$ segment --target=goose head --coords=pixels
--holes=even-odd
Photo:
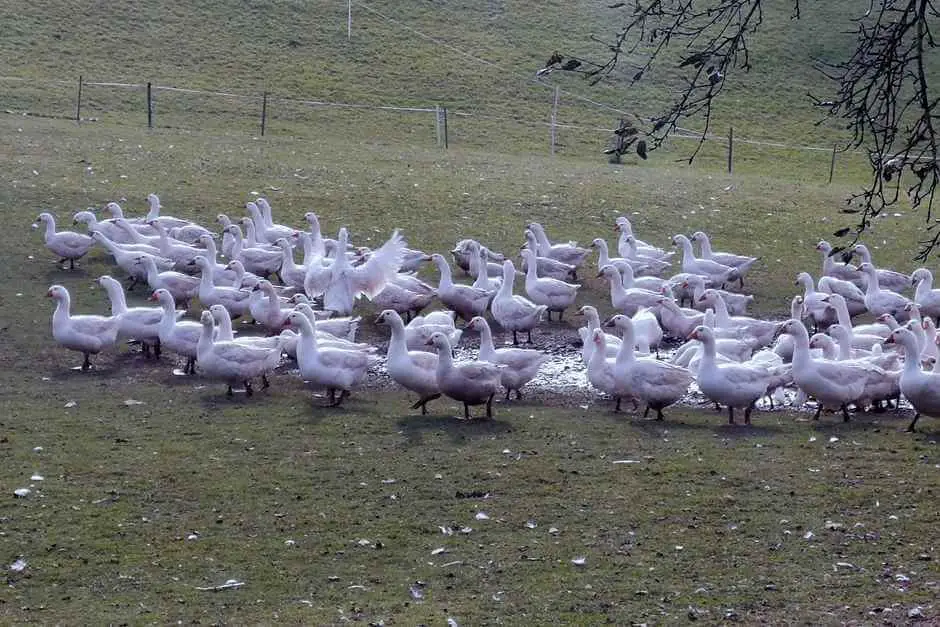
[[[487,324],[483,318],[479,316],[475,316],[468,322],[465,328],[469,330],[477,331],[481,331],[484,325]]]
[[[116,202],[110,202],[106,204],[105,209],[113,218],[123,218],[123,210],[120,205]]]
[[[60,300],[67,297],[67,291],[65,287],[60,285],[52,285],[47,291],[46,296],[53,299]]]
[[[375,320],[375,324],[384,325],[389,324],[391,319],[397,316],[401,317],[395,311],[390,309],[386,309],[379,313]]]
[[[200,316],[200,322],[203,327],[213,328],[215,323],[214,319],[210,311],[204,309]]]
[[[929,271],[925,268],[918,268],[910,275],[911,281],[911,286],[916,286],[920,281],[925,280],[928,276]]]
[[[603,350],[606,344],[604,333],[602,329],[598,328],[593,331],[591,338],[591,340],[595,346],[595,350],[599,349]]]
[[[624,328],[627,323],[626,321],[627,317],[623,314],[616,314],[603,322],[602,327],[611,328]]]
[[[712,329],[703,325],[699,325],[688,335],[687,340],[694,340],[705,341],[708,338],[714,339],[714,333]]]
[[[632,232],[632,226],[628,218],[621,216],[616,219],[615,224],[615,230],[624,232],[628,234]]]
[[[433,333],[428,339],[425,344],[428,346],[433,346],[441,351],[449,353],[450,351],[450,342],[447,336],[443,333],[438,331]]]
[[[691,235],[690,240],[693,242],[698,242],[704,240],[708,238],[704,232],[700,231],[697,231]]]
[[[605,278],[609,279],[617,277],[619,274],[619,272],[615,266],[609,264],[602,267],[597,274],[596,278]]]

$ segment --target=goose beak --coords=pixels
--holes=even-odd
[[[148,301],[155,301],[159,300],[157,298],[156,292],[155,292],[151,294],[151,295],[148,299]]]
[[[434,344],[432,340],[430,339],[428,339],[425,343],[426,346],[431,346]]]
[[[694,330],[687,335],[687,340],[695,340],[699,339],[698,336],[698,331]]]
[[[774,335],[773,338],[775,342],[783,333],[785,324],[786,323],[779,323],[775,329]]]
[[[604,273],[599,271],[595,278],[602,278],[604,275]]]
[[[602,327],[606,327],[610,328],[615,326],[613,322],[612,318],[608,318],[602,323]]]
[[[53,291],[52,289],[48,289],[46,295],[48,297],[52,297],[53,295]]]

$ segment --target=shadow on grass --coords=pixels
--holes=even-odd
[[[454,415],[436,414],[423,415],[403,416],[397,420],[397,425],[411,445],[419,445],[423,443],[425,433],[436,433],[447,434],[454,443],[461,443],[472,439],[513,432],[513,426],[510,422],[496,418],[491,419],[475,418],[465,420]]]

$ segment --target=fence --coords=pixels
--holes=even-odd
[[[275,134],[315,140],[323,131],[355,141],[395,144],[432,144],[446,150],[455,142],[462,147],[514,152],[599,157],[613,131],[610,109],[585,106],[585,98],[566,103],[557,85],[546,94],[545,119],[534,119],[531,104],[517,111],[510,106],[498,111],[452,109],[439,103],[391,105],[302,98],[279,95],[266,90],[253,94],[141,83],[85,80],[81,75],[74,81],[56,80],[36,81],[13,77],[0,77],[0,83],[7,83],[12,88],[3,90],[0,105],[6,112],[74,120],[79,124],[93,122],[140,125],[150,128],[247,134],[263,136]],[[809,153],[820,178],[832,182],[837,160],[837,148],[788,144],[735,137],[733,128],[727,136],[707,135],[702,159],[726,163],[727,172],[732,173],[744,147],[752,148],[744,159],[766,159],[767,150]],[[700,135],[691,129],[681,129],[671,137],[679,142],[700,141]],[[686,153],[688,146],[672,146],[663,152]],[[566,114],[578,122],[564,122]],[[858,159],[860,153],[849,153],[849,157]]]

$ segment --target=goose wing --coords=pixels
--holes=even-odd
[[[386,283],[392,281],[397,274],[403,261],[405,245],[404,239],[396,230],[389,239],[377,250],[362,265],[351,268],[347,273],[354,291],[366,295],[370,300],[383,289]]]

